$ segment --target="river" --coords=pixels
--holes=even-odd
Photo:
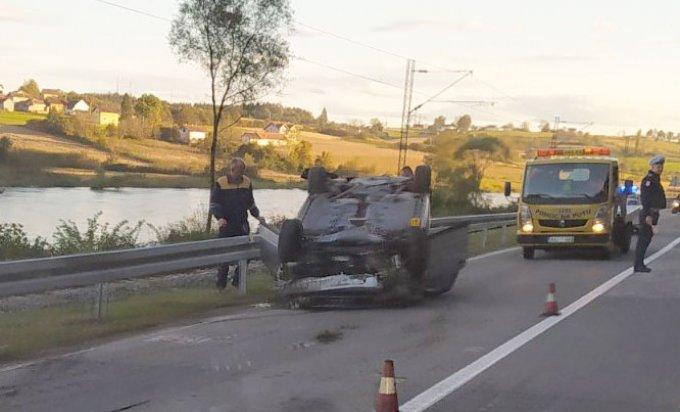
[[[0,196],[0,223],[17,223],[22,224],[29,237],[41,236],[50,240],[60,220],[71,220],[77,223],[82,230],[86,226],[86,221],[97,213],[102,212],[101,222],[107,222],[113,225],[123,220],[133,223],[144,221],[159,228],[186,218],[207,207],[209,192],[205,189],[160,189],[130,188],[95,191],[88,188],[8,188]],[[306,191],[298,189],[259,189],[254,191],[255,200],[263,216],[267,219],[279,216],[294,217],[306,197]],[[492,205],[503,205],[505,201],[501,194],[488,193],[484,195]],[[156,240],[152,230],[144,230],[140,236],[140,241]],[[253,220],[253,228],[258,223]]]

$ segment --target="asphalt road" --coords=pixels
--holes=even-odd
[[[324,311],[316,312],[254,309],[235,316],[207,319],[201,323],[138,335],[58,358],[16,366],[0,366],[0,410],[99,411],[129,410],[140,411],[367,411],[373,408],[383,358],[395,359],[398,394],[402,405],[539,322],[549,282],[557,283],[559,305],[565,307],[631,266],[632,255],[602,261],[588,254],[537,254],[535,261],[523,261],[519,249],[469,262],[451,293],[407,308]],[[653,275],[633,275],[518,349],[437,402],[428,410],[522,410],[672,410],[680,408],[680,316],[674,306],[680,303],[680,245],[652,262]],[[650,251],[655,252],[680,236],[680,217],[664,215],[661,233],[654,238]],[[315,338],[327,329],[337,340],[323,344]]]

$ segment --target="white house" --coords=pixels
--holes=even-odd
[[[72,114],[76,112],[88,112],[90,111],[90,107],[88,103],[81,99],[76,102],[72,103],[67,106],[67,113]]]
[[[248,144],[253,143],[259,146],[280,146],[285,144],[286,142],[284,135],[277,133],[270,133],[262,131],[252,131],[248,132],[244,132],[241,137],[242,144]]]
[[[5,97],[0,97],[0,110],[8,111],[10,112],[14,111],[14,102],[12,98],[8,96],[3,96]]]
[[[197,142],[203,140],[207,137],[207,132],[202,128],[196,126],[184,125],[179,130],[179,135],[180,141],[185,142]]]
[[[290,128],[293,125],[288,123],[282,122],[270,122],[264,129],[266,132],[271,133],[285,134]]]

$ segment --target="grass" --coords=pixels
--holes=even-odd
[[[132,295],[109,303],[104,320],[99,322],[94,319],[93,305],[75,304],[5,313],[0,313],[0,362],[16,361],[43,355],[61,348],[96,342],[101,339],[150,328],[179,322],[196,315],[219,309],[240,307],[270,299],[273,295],[273,280],[271,276],[262,272],[250,274],[248,281],[248,295],[239,296],[233,288],[220,292],[208,287],[175,288],[142,295]]]
[[[0,110],[0,125],[17,126],[22,126],[27,124],[31,120],[41,120],[45,119],[48,115],[41,114],[22,112],[18,112],[16,111],[12,112],[4,111]]]

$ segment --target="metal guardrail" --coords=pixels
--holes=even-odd
[[[265,258],[265,252],[269,254],[276,250],[278,239],[277,233],[266,225],[258,235],[200,241],[106,252],[4,262],[0,264],[0,297],[43,292],[49,290],[92,285],[121,280],[155,275],[216,265],[222,263],[238,263],[240,267],[240,275],[239,292],[246,293],[246,278],[247,260]],[[432,219],[432,227],[438,227],[457,224],[469,224],[472,231],[490,229],[512,225],[516,213],[457,216]]]

